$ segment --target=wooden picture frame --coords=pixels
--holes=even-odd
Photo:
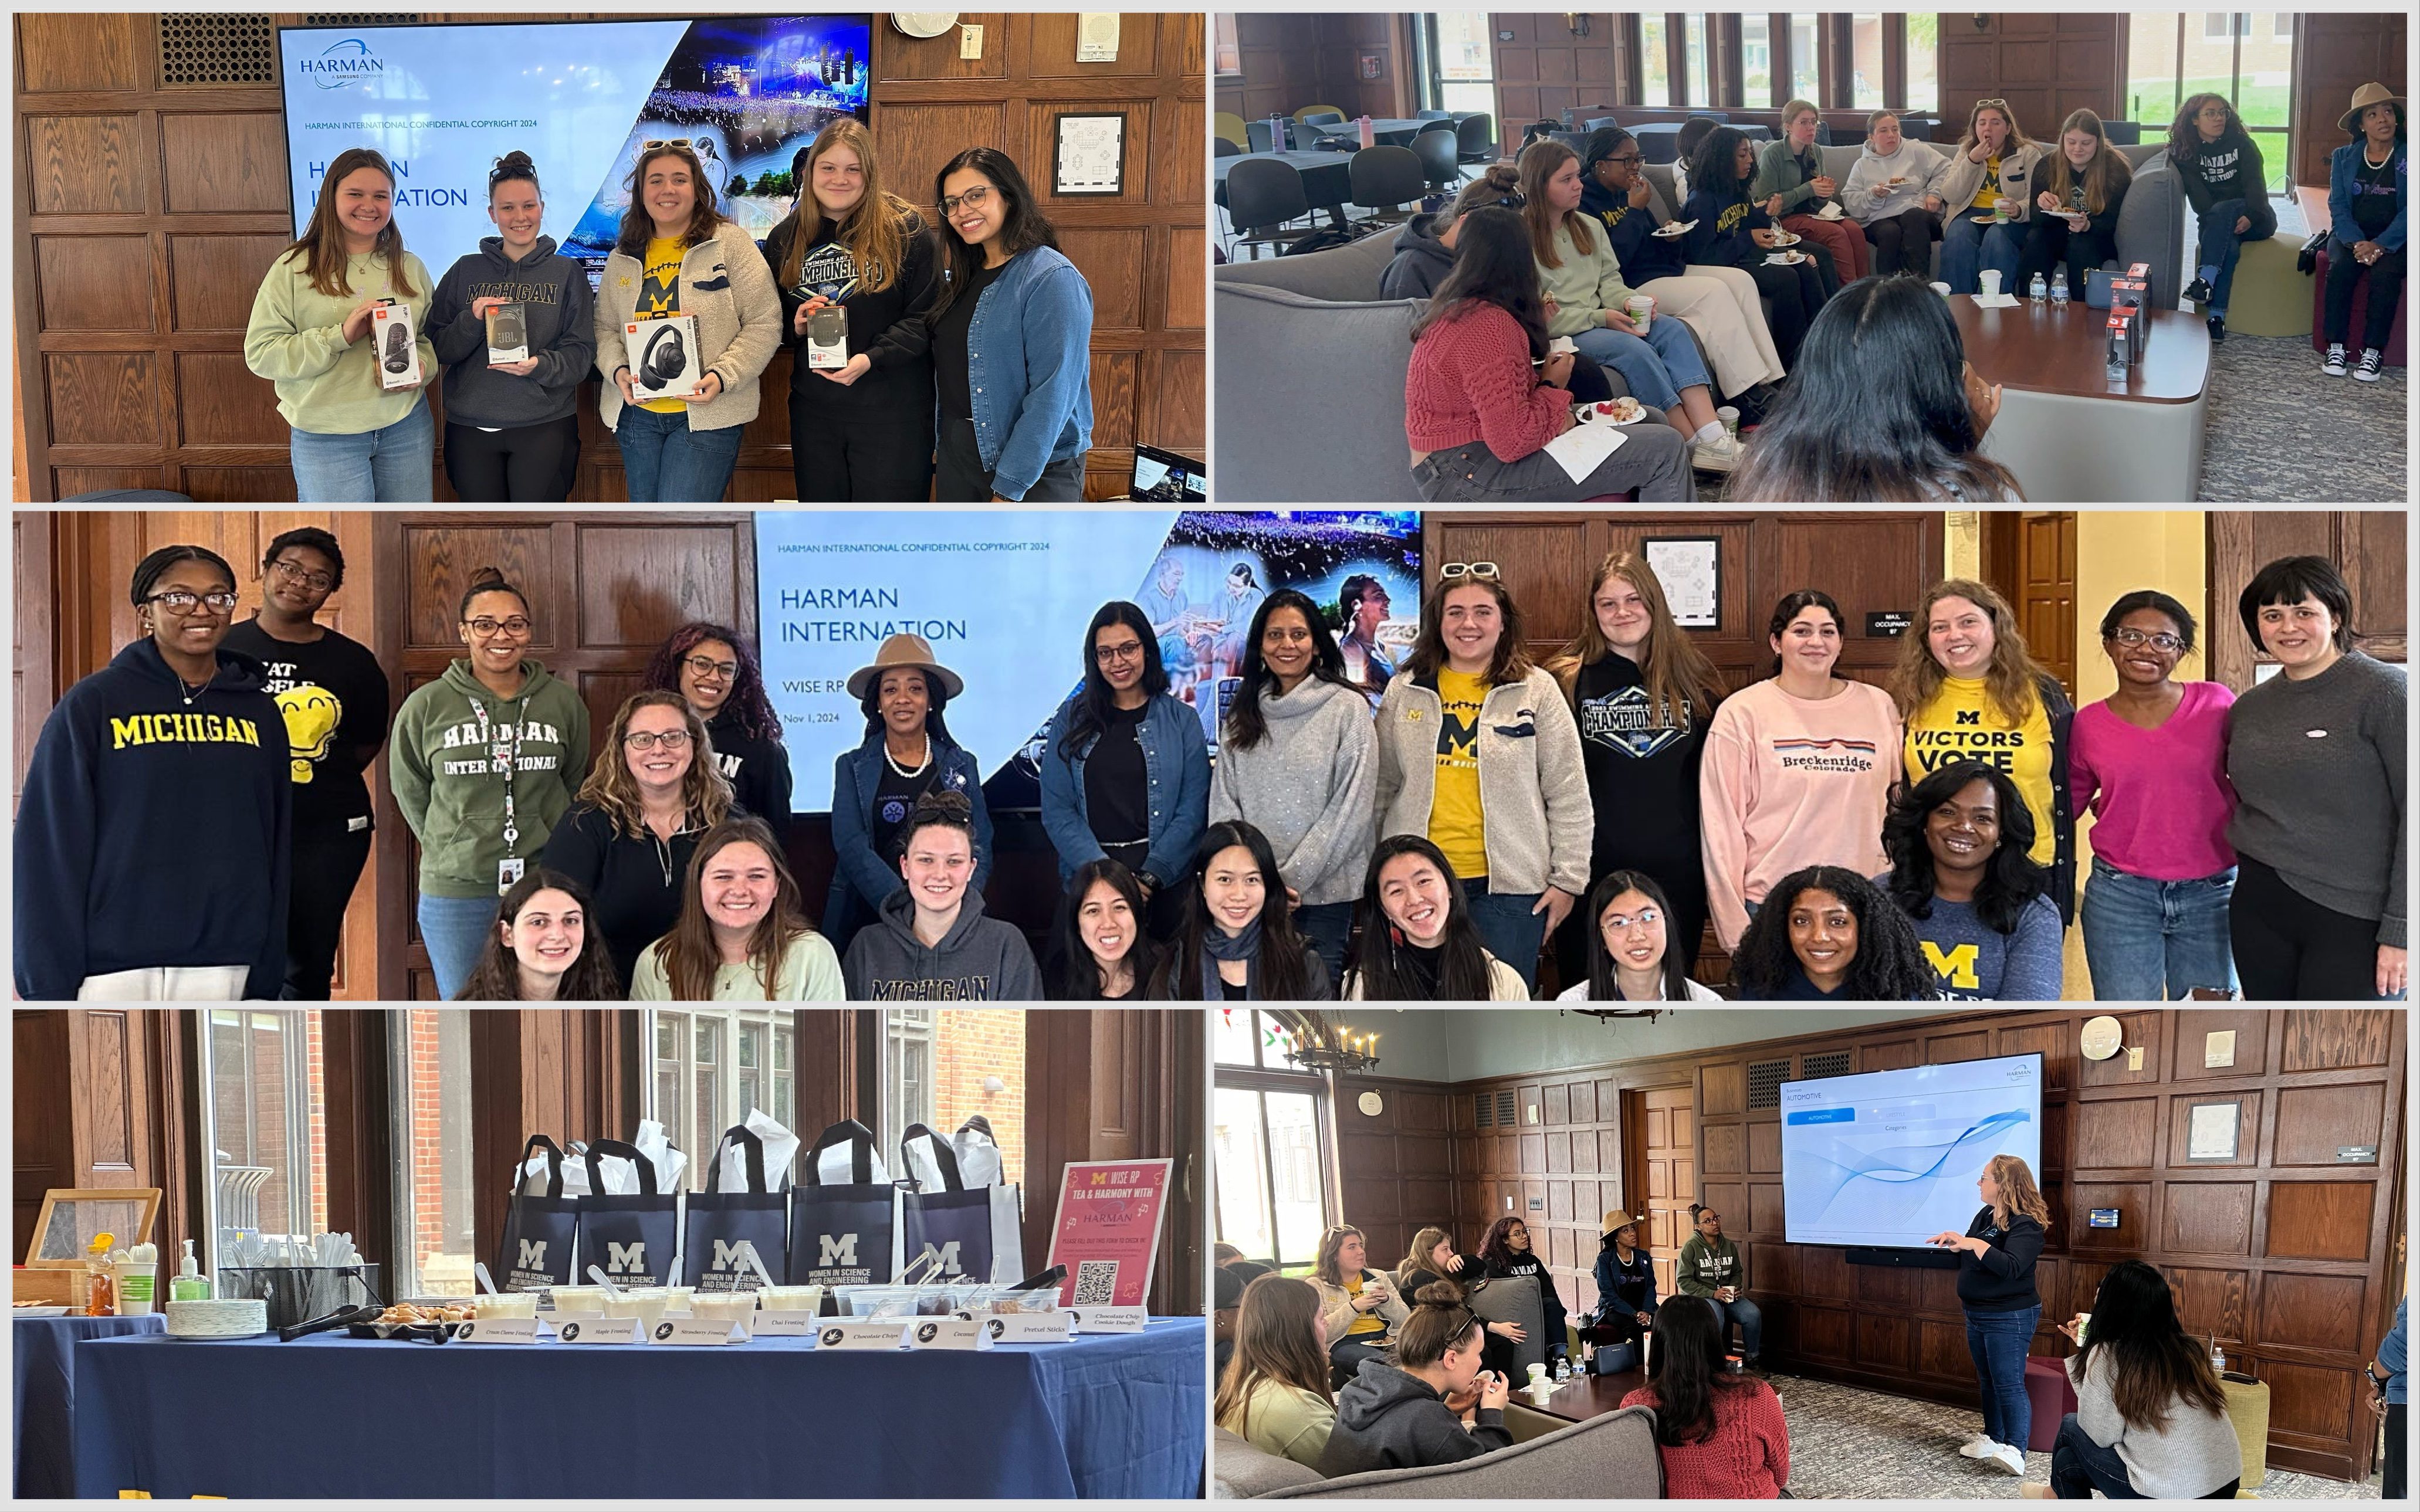
[[[104,1189],[52,1189],[45,1192],[23,1264],[33,1270],[81,1270],[85,1262],[85,1247],[95,1234],[105,1231],[115,1235],[115,1248],[128,1248],[151,1240],[162,1197],[160,1187]],[[140,1216],[130,1233],[126,1225],[112,1212],[101,1211],[122,1209],[140,1203]],[[62,1217],[66,1219],[66,1227],[54,1233]],[[72,1253],[58,1253],[63,1246],[72,1249]]]

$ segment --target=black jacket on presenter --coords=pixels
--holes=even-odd
[[[2041,1304],[2035,1282],[2036,1265],[2047,1237],[2041,1223],[2013,1211],[2005,1228],[1997,1223],[1993,1208],[1985,1205],[1970,1224],[1966,1236],[1985,1240],[1991,1247],[1980,1257],[1967,1251],[1960,1251],[1957,1291],[1964,1310],[1971,1312],[2012,1312]]]

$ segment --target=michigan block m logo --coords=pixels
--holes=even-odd
[[[928,1241],[917,1259],[920,1264],[929,1257],[938,1257],[939,1264],[939,1274],[954,1276],[963,1273],[959,1257],[961,1245],[959,1241],[951,1241],[937,1246]]]
[[[819,1235],[819,1266],[855,1268],[858,1263],[856,1255],[857,1236],[854,1232],[842,1235]]]
[[[545,1241],[534,1242],[523,1239],[520,1241],[518,1268],[528,1270],[543,1270],[545,1266],[545,1256],[548,1244]]]
[[[609,1256],[606,1270],[617,1273],[645,1273],[644,1241],[637,1242],[625,1245],[609,1242],[607,1245]]]
[[[735,1271],[742,1266],[742,1250],[747,1242],[727,1242],[721,1239],[716,1239],[712,1242],[713,1253],[709,1269],[719,1272]]]

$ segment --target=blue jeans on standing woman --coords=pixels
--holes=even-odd
[[[624,405],[616,422],[615,438],[624,464],[627,500],[633,501],[721,502],[733,473],[744,426],[736,425],[713,429],[692,429],[688,413],[665,413],[647,409],[644,405]]]
[[[1977,224],[1972,208],[1946,209],[1939,260],[1939,272],[1953,295],[1978,293],[1979,270],[1989,268],[2000,270],[2002,293],[2015,292],[2014,283],[2022,256],[2025,224],[2013,221],[1999,224]]]
[[[1686,325],[1668,316],[1652,317],[1643,337],[1601,325],[1574,335],[1576,348],[1603,367],[1611,367],[1621,374],[1632,394],[1642,404],[1665,410],[1679,409],[1683,388],[1709,385],[1707,374]]]
[[[1537,964],[1545,933],[1545,914],[1534,911],[1542,894],[1489,892],[1485,877],[1465,881],[1466,902],[1486,950],[1519,973],[1526,986],[1534,991]]]
[[[458,995],[486,950],[498,918],[498,898],[458,899],[421,894],[417,899],[416,920],[436,978],[441,1000],[451,1001]]]
[[[1967,1343],[1978,1374],[1984,1434],[1995,1443],[2011,1446],[2024,1455],[2031,1427],[2031,1410],[2023,1377],[2030,1342],[2042,1312],[2038,1304],[2009,1312],[1966,1311]]]
[[[296,429],[290,430],[290,459],[301,503],[430,502],[433,499],[434,419],[424,390],[406,417],[387,426],[355,434],[324,434]]]
[[[2229,903],[2235,884],[2234,867],[2204,878],[2166,881],[2132,875],[2095,856],[2080,909],[2083,938],[2096,1000],[2154,1001],[2185,999],[2196,988],[2231,990],[2236,982],[2228,933]]]
[[[1297,929],[1313,947],[1328,970],[1331,991],[1341,992],[1345,957],[1355,904],[1349,901],[1329,903],[1302,905],[1295,911],[1294,921]]]
[[[2238,197],[2219,201],[2198,215],[2197,274],[2210,284],[2211,292],[2204,312],[2210,316],[2224,316],[2228,309],[2231,284],[2243,241],[2270,239],[2277,231],[2276,217],[2265,195],[2255,203]],[[2241,234],[2234,229],[2238,219],[2248,219],[2251,224]]]

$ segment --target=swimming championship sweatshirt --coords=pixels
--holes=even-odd
[[[147,638],[126,646],[104,669],[71,687],[44,722],[25,779],[14,839],[14,986],[23,1000],[73,1000],[84,979],[139,967],[248,966],[245,997],[274,999],[284,980],[290,852],[290,782],[287,730],[259,661],[222,648],[212,681],[192,695]]]
[[[981,897],[970,887],[952,926],[939,945],[927,947],[914,933],[914,904],[908,889],[901,888],[880,903],[876,922],[860,932],[849,948],[844,967],[848,998],[854,1001],[921,1000],[1038,1000],[1044,996],[1038,967],[1023,936],[1012,924],[985,917]]]

